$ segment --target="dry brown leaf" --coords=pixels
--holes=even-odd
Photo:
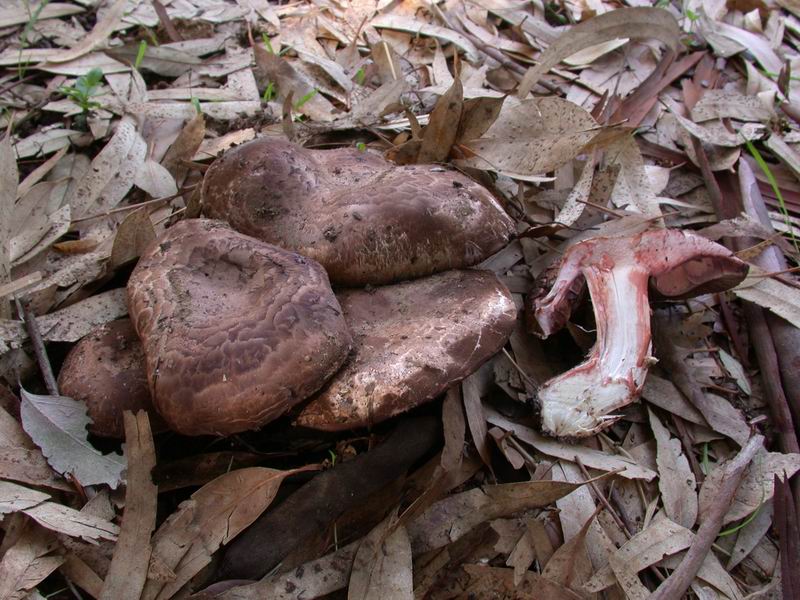
[[[649,402],[682,418],[692,423],[703,426],[708,426],[701,413],[689,403],[671,381],[662,378],[650,372],[646,379],[642,393],[642,397]]]
[[[518,439],[531,445],[544,454],[570,461],[575,461],[576,457],[587,467],[605,471],[619,471],[620,476],[631,479],[642,479],[649,481],[657,477],[655,472],[622,455],[614,455],[582,446],[563,443],[551,438],[547,438],[530,428],[512,421],[492,410],[487,408],[488,422],[513,433]]]
[[[82,513],[66,506],[51,501],[48,494],[6,481],[0,481],[0,515],[20,511],[27,515],[46,529],[72,537],[80,538],[89,541],[96,541],[101,539],[112,540],[117,540],[118,527],[106,520]]]
[[[764,271],[752,265],[748,277],[737,287],[732,291],[736,296],[765,308],[788,321],[796,327],[800,327],[800,290],[775,279],[764,276]]]
[[[510,569],[466,564],[464,568],[471,578],[470,584],[463,597],[468,598],[511,598],[515,600],[582,600],[581,596],[535,573],[527,571],[518,587],[514,581],[514,571]]]
[[[514,578],[514,585],[518,586],[523,579],[526,573],[536,558],[536,553],[531,533],[530,528],[526,527],[509,554],[505,564],[513,568]],[[495,528],[496,521],[494,521],[492,527]],[[494,548],[497,549],[497,544]]]
[[[482,137],[499,116],[506,97],[478,97],[465,100],[459,130],[456,139],[460,142],[466,140],[477,139]]]
[[[88,35],[81,39],[80,43],[66,51],[59,51],[56,55],[48,57],[47,62],[52,63],[66,63],[84,55],[92,51],[105,41],[119,24],[129,3],[128,0],[116,0],[105,13],[102,18],[97,21],[92,30]],[[138,0],[135,0],[134,5],[138,4]]]
[[[620,168],[618,178],[611,197],[612,202],[618,207],[628,207],[634,212],[640,213],[646,217],[654,217],[662,215],[659,203],[647,173],[641,152],[633,137],[629,135],[619,139],[609,146],[607,150],[611,164],[618,164]]]
[[[147,207],[143,207],[130,213],[119,226],[116,233],[110,256],[109,269],[114,270],[126,263],[139,257],[144,250],[156,237],[155,230],[151,221]]]
[[[586,482],[576,483],[540,480],[521,483],[489,485],[450,496],[434,504],[408,526],[408,530],[411,537],[414,554],[436,549],[455,541],[480,523],[513,514],[522,510],[544,507],[581,487]]]
[[[754,511],[764,502],[773,497],[775,476],[789,478],[800,469],[800,454],[784,454],[762,450],[756,455],[738,489],[735,496],[731,507],[723,520],[723,525],[746,517]],[[727,463],[721,463],[707,476],[700,491],[700,521],[716,499],[717,493],[722,483],[721,479],[724,475],[724,468]]]
[[[691,469],[688,460],[682,451],[680,441],[676,438],[672,438],[669,431],[661,422],[658,417],[652,410],[648,410],[650,423],[657,445],[656,461],[658,465],[659,475],[658,483],[666,515],[674,522],[688,528],[692,528],[697,518],[698,504],[695,476]]]
[[[454,44],[466,53],[468,62],[477,62],[479,58],[479,52],[468,38],[459,33],[447,28],[427,23],[419,19],[395,14],[380,14],[371,19],[369,26],[381,29],[391,29],[409,32],[418,35],[423,35],[437,38]]]
[[[216,479],[199,489],[172,514],[153,536],[152,542],[153,548],[148,579],[141,596],[142,600],[169,599],[210,562],[212,554],[222,545],[226,544],[254,521],[272,502],[284,477],[308,468],[282,471],[260,467],[251,467],[230,472]],[[158,575],[166,569],[174,573],[174,579],[165,580]]]
[[[466,428],[465,419],[459,385],[454,385],[446,392],[442,407],[442,420],[444,435],[444,446],[441,457],[440,465],[445,472],[457,472],[463,461]]]
[[[201,147],[206,129],[203,113],[198,113],[195,117],[188,121],[178,136],[169,148],[160,163],[171,173],[178,184],[182,183],[189,168],[186,162],[192,161],[195,155]]]
[[[157,488],[152,482],[151,473],[156,463],[155,449],[148,416],[144,410],[135,414],[125,411],[124,421],[128,466],[126,477],[125,509],[118,541],[100,596],[100,600],[139,600],[147,577],[151,550],[150,538],[156,524]]]
[[[160,198],[175,195],[177,192],[177,186],[174,178],[170,172],[163,166],[157,162],[151,159],[147,159],[140,164],[134,175],[133,184],[140,189],[144,191],[153,198]]]
[[[488,443],[486,417],[483,405],[481,401],[479,375],[474,374],[464,380],[461,385],[464,407],[471,436],[478,452],[485,465],[491,468],[491,455]]]
[[[691,109],[691,118],[695,123],[722,118],[731,118],[742,121],[767,122],[776,116],[771,107],[766,105],[758,98],[752,95],[744,95],[733,91],[716,89],[705,90],[702,97]]]
[[[587,581],[592,574],[593,568],[586,549],[587,534],[595,520],[591,517],[581,528],[577,535],[573,536],[555,551],[547,562],[542,572],[542,576],[556,583],[577,593],[581,593],[583,584]]]
[[[0,285],[11,280],[11,273],[10,243],[12,231],[11,225],[15,202],[18,191],[18,175],[16,159],[10,135],[5,135],[0,142]],[[0,318],[8,318],[10,314],[10,308],[4,300],[0,305]]]
[[[560,62],[580,51],[598,44],[620,38],[637,39],[657,39],[675,51],[679,45],[680,29],[676,20],[669,12],[661,8],[641,7],[634,7],[614,10],[587,20],[571,28],[548,47],[539,58],[538,64],[527,71],[518,89],[519,98],[525,98],[543,75]]]
[[[448,156],[452,146],[455,141],[464,105],[463,98],[463,89],[460,79],[455,79],[449,90],[439,98],[433,110],[430,115],[428,124],[423,131],[423,138],[418,157],[419,163],[443,162]]]
[[[598,134],[598,125],[586,110],[566,100],[556,97],[547,97],[539,99],[528,100],[513,106],[506,102],[496,120],[481,138],[472,140],[463,140],[461,145],[471,157],[458,161],[459,165],[486,170],[491,170],[513,177],[524,178],[543,174],[555,169],[573,159]]]
[[[398,525],[396,512],[393,512],[363,539],[356,553],[351,572],[347,599],[352,600],[369,600],[373,598],[390,598],[400,600],[410,600],[414,598],[413,588],[411,547],[407,531],[402,525]]]
[[[23,600],[33,588],[61,565],[64,558],[53,552],[57,546],[55,539],[52,533],[29,522],[25,530],[12,547],[7,550],[0,561],[0,600]]]

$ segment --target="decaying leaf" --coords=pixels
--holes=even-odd
[[[460,145],[473,156],[460,160],[459,164],[484,170],[491,170],[513,177],[523,178],[543,174],[564,164],[579,154],[583,147],[599,133],[598,125],[587,111],[568,101],[555,97],[546,97],[540,99],[528,100],[512,106],[506,101],[496,120],[480,138],[472,140],[463,140]]]
[[[401,600],[413,598],[412,563],[411,548],[408,534],[403,526],[396,523],[396,514],[392,513],[366,536],[360,545],[354,559],[348,591],[348,600],[367,600],[371,598],[395,598]]]
[[[142,600],[169,599],[210,562],[211,556],[220,546],[229,542],[248,526],[270,505],[284,478],[299,471],[281,471],[260,467],[253,467],[233,471],[215,479],[198,490],[172,514],[153,536],[149,575],[141,596]],[[167,580],[159,574],[166,570],[172,573]]]
[[[666,515],[673,521],[690,529],[694,524],[697,517],[698,505],[695,477],[690,467],[687,459],[682,452],[679,440],[671,437],[669,432],[653,411],[649,409],[650,424],[656,439],[657,447],[656,459],[659,470],[659,485]]]

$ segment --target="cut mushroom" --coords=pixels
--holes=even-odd
[[[514,232],[513,222],[488,191],[460,173],[433,165],[396,166],[375,155],[352,148],[319,151],[309,150],[279,139],[260,138],[228,151],[207,170],[203,186],[203,208],[205,215],[227,221],[236,230],[315,259],[325,267],[333,283],[352,286],[377,285],[418,277],[450,269],[475,265],[505,246]]]
[[[613,423],[619,417],[609,414],[637,399],[649,367],[652,363],[648,281],[661,296],[686,298],[703,293],[722,291],[738,284],[747,274],[748,267],[725,248],[694,233],[663,229],[641,233],[632,237],[598,237],[575,244],[562,257],[555,280],[546,295],[533,299],[533,313],[544,338],[564,326],[569,317],[577,290],[584,278],[592,299],[597,329],[597,340],[585,362],[545,383],[539,391],[543,429],[554,436],[579,437],[591,435]]]
[[[415,281],[376,288],[372,290],[347,290],[338,295],[355,340],[353,357],[325,388],[306,405],[297,420],[297,424],[324,430],[341,430],[372,425],[433,399],[470,374],[502,347],[512,332],[516,317],[516,307],[508,291],[492,272],[454,270]]]
[[[318,390],[346,359],[352,342],[338,302],[332,293],[326,273],[316,262],[235,232],[219,221],[187,220],[174,225],[145,251],[130,278],[128,288],[130,315],[144,347],[149,385],[157,409],[173,430],[190,435],[210,434],[225,435],[257,428],[277,417]]]
[[[128,410],[134,411],[145,410],[149,413],[153,431],[162,431],[167,427],[154,409],[147,381],[144,356],[140,342],[129,319],[121,319],[98,327],[78,342],[68,355],[59,374],[58,385],[61,392],[71,398],[85,402],[92,422],[87,429],[95,435],[119,439],[124,438],[123,411]]]

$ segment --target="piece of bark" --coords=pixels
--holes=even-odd
[[[325,529],[344,512],[364,501],[369,495],[395,480],[432,448],[439,436],[437,421],[431,418],[412,418],[401,421],[383,445],[320,474],[302,487],[274,510],[266,513],[228,547],[212,580],[233,579],[260,579],[295,548]]]

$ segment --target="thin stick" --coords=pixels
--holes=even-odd
[[[59,395],[58,387],[44,344],[35,316],[28,308],[26,303],[21,302],[15,295],[14,299],[19,315],[24,321],[47,389],[49,394],[54,395]]]
[[[649,598],[649,600],[671,600],[683,597],[700,569],[721,529],[724,516],[729,510],[747,467],[753,459],[755,455],[763,446],[764,437],[760,435],[753,435],[742,450],[725,466],[720,488],[703,521],[699,527],[693,542],[677,569],[663,582]]]

